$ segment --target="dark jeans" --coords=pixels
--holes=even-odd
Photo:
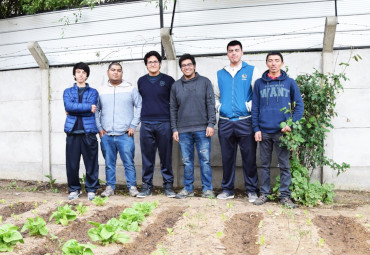
[[[246,190],[249,194],[249,192],[257,193],[258,180],[256,160],[256,148],[257,144],[254,137],[251,118],[234,121],[219,119],[219,127],[218,132],[221,149],[223,168],[223,178],[221,186],[223,190],[233,193],[234,192],[235,168],[238,144],[239,145],[242,159],[242,165]]]
[[[66,142],[66,165],[67,177],[69,192],[72,192],[77,190],[81,190],[81,186],[79,178],[80,159],[82,155],[86,171],[86,175],[85,188],[87,192],[95,192],[99,188],[98,173],[99,175],[98,154],[98,142],[95,134],[74,134],[70,135],[67,135]]]
[[[286,147],[280,147],[280,141],[281,131],[273,134],[262,133],[262,140],[260,143],[261,174],[261,186],[260,188],[261,194],[270,195],[270,169],[272,154],[273,147],[274,145],[277,156],[280,169],[280,181],[279,198],[290,197],[291,192],[290,192],[289,188],[291,181],[290,163],[289,160],[290,154]]]
[[[164,122],[152,124],[143,122],[142,121],[140,131],[140,140],[142,159],[142,181],[143,185],[152,190],[153,184],[153,177],[155,165],[156,153],[158,147],[158,151],[160,159],[160,167],[163,179],[163,187],[165,188],[174,186],[173,185],[174,178],[172,168],[172,133],[170,125],[170,122]]]

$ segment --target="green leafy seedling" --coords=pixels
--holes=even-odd
[[[4,204],[6,202],[5,199],[1,199],[0,202],[2,204]]]
[[[34,218],[27,218],[27,222],[24,225],[21,231],[22,232],[29,230],[29,234],[32,236],[45,236],[48,234],[48,230],[46,227],[46,223],[44,219],[38,216]]]
[[[2,224],[2,220],[3,216],[0,216],[0,224]]]
[[[110,243],[125,243],[129,242],[130,238],[127,234],[121,232],[121,225],[119,220],[115,218],[111,218],[106,224],[102,224],[95,222],[91,221],[87,222],[95,226],[95,228],[90,228],[88,231],[88,235],[91,240],[95,242],[99,242],[104,245],[106,245]]]
[[[108,197],[105,197],[103,198],[99,196],[96,196],[92,201],[95,205],[99,206],[103,206],[108,200]]]
[[[168,234],[170,235],[174,235],[173,228],[167,228]]]
[[[23,243],[24,243],[22,236],[18,230],[20,228],[12,224],[5,224],[1,226],[0,227],[0,252],[11,252],[13,251],[15,246],[18,242]]]
[[[259,240],[259,241],[256,242],[256,244],[260,245],[264,245],[265,241],[265,237],[262,235]]]
[[[81,244],[76,241],[78,240],[72,239],[70,240],[69,240],[63,245],[62,249],[63,255],[92,255],[94,254],[92,250],[96,248],[97,247],[91,244]]]
[[[216,234],[217,238],[220,239],[222,237],[223,233],[222,231],[218,231]]]
[[[356,214],[356,217],[360,219],[364,217],[363,216],[362,214]]]
[[[318,243],[320,248],[322,248],[324,244],[324,238],[320,238]]]
[[[306,219],[306,225],[309,226],[312,224],[312,219]]]
[[[229,210],[233,207],[233,203],[227,203],[227,207]]]
[[[73,210],[71,205],[66,204],[65,206],[60,206],[58,207],[58,211],[52,213],[52,214],[49,219],[50,222],[54,217],[55,219],[56,224],[61,224],[64,226],[68,225],[69,220],[70,221],[74,221],[76,219],[77,215],[77,213]]]
[[[82,215],[87,212],[88,208],[87,206],[83,206],[82,202],[80,202],[79,205],[76,206],[76,209],[80,216],[81,215]]]
[[[258,227],[258,228],[262,228],[263,226],[263,220],[260,220]]]

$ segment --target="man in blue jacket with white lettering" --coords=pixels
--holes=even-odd
[[[231,63],[217,72],[218,87],[215,86],[216,109],[219,113],[219,121],[218,132],[221,148],[223,168],[223,178],[221,186],[223,191],[216,197],[219,199],[229,199],[234,198],[234,192],[235,170],[237,150],[238,144],[240,148],[242,159],[242,165],[246,190],[248,196],[249,202],[254,202],[257,198],[257,189],[258,181],[256,161],[256,144],[252,127],[251,112],[251,102],[253,93],[252,88],[254,77],[255,67],[247,64],[240,59],[243,55],[242,45],[239,41],[233,40],[227,46],[227,55]]]
[[[86,170],[86,176],[85,187],[88,194],[88,200],[94,199],[96,191],[99,187],[98,175],[99,171],[98,160],[98,142],[96,136],[98,132],[95,120],[95,114],[98,97],[98,92],[87,84],[86,81],[90,74],[90,70],[87,64],[81,62],[74,65],[73,70],[73,75],[76,81],[72,87],[65,89],[63,96],[65,110],[67,115],[64,130],[67,134],[66,145],[66,167],[69,192],[69,201],[79,197],[81,193],[81,184],[79,180],[79,175],[80,159],[82,155]]]
[[[260,143],[261,175],[261,194],[254,203],[256,205],[261,205],[268,201],[268,196],[270,193],[270,167],[273,147],[275,147],[276,154],[278,159],[280,171],[280,186],[279,193],[280,203],[291,208],[297,207],[291,200],[289,187],[291,182],[290,164],[289,160],[290,154],[289,150],[284,146],[280,146],[280,137],[286,132],[290,132],[292,127],[286,126],[281,129],[280,123],[289,119],[291,115],[280,110],[283,108],[290,109],[290,107],[294,108],[292,115],[293,122],[298,121],[302,118],[304,110],[304,105],[297,83],[284,72],[281,68],[283,65],[283,57],[280,52],[270,52],[266,58],[266,64],[269,69],[256,81],[254,89],[252,109],[252,116],[253,126],[255,133],[255,140]]]

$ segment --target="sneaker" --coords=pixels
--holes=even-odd
[[[260,196],[252,203],[255,205],[261,205],[270,200],[268,198],[265,194],[260,194]]]
[[[136,186],[131,186],[129,190],[129,193],[131,197],[136,197],[139,193],[139,191],[138,191]]]
[[[176,197],[176,193],[174,191],[172,187],[170,188],[165,188],[164,191],[165,195],[170,198],[172,198]]]
[[[152,192],[151,189],[147,188],[143,188],[141,192],[136,195],[136,197],[140,198],[144,198],[148,196],[152,196]]]
[[[248,193],[248,201],[251,203],[255,202],[258,198],[257,194],[255,193]]]
[[[75,190],[77,191],[70,192],[68,198],[69,200],[73,200],[79,198],[81,194],[79,190]]]
[[[232,199],[234,198],[234,194],[230,192],[223,190],[225,191],[221,191],[223,192],[217,195],[217,199],[220,199],[224,200],[228,199]]]
[[[286,198],[282,198],[280,201],[281,204],[286,207],[293,209],[297,207],[297,205],[293,203],[291,199],[288,197],[284,197]]]
[[[203,198],[208,198],[213,199],[215,198],[215,194],[214,194],[213,190],[207,190],[203,192],[202,195]]]
[[[94,199],[95,197],[95,192],[88,192],[87,197],[88,195],[88,200],[90,200],[90,201]]]
[[[185,188],[183,189],[178,193],[177,192],[176,198],[179,199],[183,199],[189,197],[193,197],[194,195],[194,193],[192,192],[187,191]]]
[[[113,195],[114,195],[114,191],[111,186],[107,186],[105,191],[101,193],[101,197],[109,197]]]

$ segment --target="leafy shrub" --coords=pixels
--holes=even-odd
[[[27,218],[28,221],[25,223],[21,231],[22,232],[26,231],[28,228],[30,236],[35,235],[40,235],[44,236],[48,234],[48,230],[46,227],[46,223],[44,219],[38,216],[34,218]]]
[[[62,207],[63,206],[58,207],[58,211],[52,213],[51,217],[49,219],[50,222],[55,216],[55,220],[56,224],[61,224],[64,226],[68,225],[69,221],[73,221],[76,219],[77,215],[77,213],[73,210],[71,205],[66,204],[66,205]]]
[[[115,218],[111,218],[106,224],[102,224],[95,222],[89,221],[89,223],[95,226],[96,226],[96,228],[92,228],[88,230],[88,235],[91,240],[96,242],[100,242],[101,244],[105,245],[116,242],[117,243],[125,243],[129,241],[130,237],[126,234],[121,231],[121,227],[120,222]]]
[[[23,243],[24,243],[22,236],[18,231],[19,227],[15,226],[12,224],[5,224],[1,226],[0,227],[0,252],[11,252],[13,251],[15,246],[18,242]]]

